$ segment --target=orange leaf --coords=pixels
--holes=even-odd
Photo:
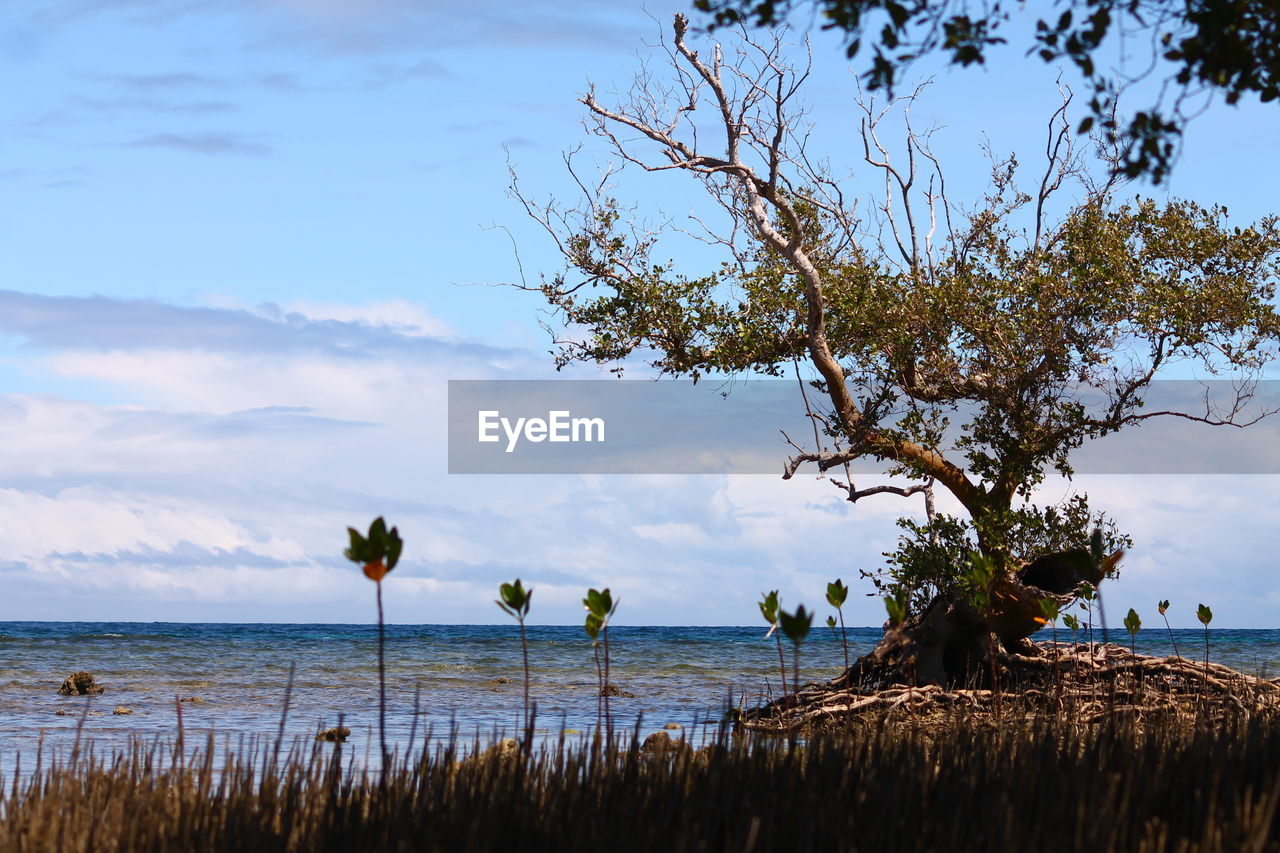
[[[363,571],[366,577],[376,582],[380,582],[386,575],[388,570],[380,559],[363,566]]]

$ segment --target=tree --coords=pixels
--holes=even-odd
[[[576,209],[534,201],[513,184],[515,195],[556,240],[567,266],[537,288],[564,323],[557,359],[625,365],[641,358],[666,376],[749,375],[805,377],[803,403],[816,425],[813,445],[795,443],[785,477],[806,466],[847,475],[834,481],[851,502],[877,494],[930,495],[935,483],[951,493],[968,517],[935,516],[927,527],[910,528],[887,581],[916,595],[909,617],[892,629],[876,662],[935,683],[969,677],[988,655],[991,631],[1011,645],[1044,624],[1040,600],[1053,594],[1068,602],[1080,583],[1098,584],[1118,558],[1094,559],[1087,545],[1101,519],[1081,496],[1056,509],[1033,506],[1033,491],[1050,469],[1071,476],[1070,453],[1085,442],[1158,416],[1175,415],[1210,424],[1244,425],[1251,386],[1244,380],[1226,406],[1198,411],[1147,411],[1142,407],[1149,384],[1170,364],[1182,360],[1248,380],[1262,370],[1280,327],[1272,301],[1280,265],[1280,227],[1274,217],[1242,229],[1228,224],[1225,210],[1185,201],[1120,200],[1122,184],[1113,171],[1095,180],[1072,145],[1068,93],[1049,121],[1046,165],[1031,193],[1017,188],[1017,160],[993,157],[992,185],[982,202],[967,210],[951,203],[928,134],[907,130],[901,163],[881,137],[885,112],[864,103],[861,153],[886,193],[860,218],[847,186],[814,161],[796,103],[809,70],[788,65],[781,34],[699,52],[689,44],[687,20],[677,15],[668,49],[669,78],[647,69],[620,105],[606,105],[591,88],[582,99],[596,132],[624,162],[650,172],[678,172],[700,181],[719,210],[722,231],[708,212],[696,217],[703,238],[723,253],[718,269],[691,273],[658,256],[660,232],[644,229],[609,192],[612,171],[584,187],[585,199]],[[868,456],[913,483],[857,489],[848,463]],[[976,555],[993,569],[982,613],[957,594]],[[1056,216],[1050,210],[1067,185],[1079,194]],[[1108,527],[1111,551],[1123,537]]]
[[[1230,105],[1251,94],[1265,103],[1280,97],[1280,5],[1264,0],[1068,0],[1053,4],[1053,17],[1038,18],[1025,50],[1048,63],[1070,62],[1092,90],[1089,115],[1080,122],[1079,131],[1085,134],[1096,122],[1123,151],[1115,166],[1131,177],[1147,174],[1158,184],[1172,165],[1188,115],[1200,111],[1204,90],[1220,90]],[[941,54],[953,65],[985,64],[989,49],[1007,42],[1001,33],[1017,12],[1025,14],[1029,4],[973,3],[945,0],[695,0],[694,7],[710,15],[711,27],[742,23],[775,27],[798,7],[811,6],[826,27],[842,33],[851,58],[868,42],[872,56],[864,77],[871,89],[892,89],[901,71],[926,54]],[[1149,108],[1136,112],[1123,127],[1115,115],[1122,90],[1164,68],[1160,99]],[[1102,48],[1119,44],[1120,71],[1113,71]],[[1133,77],[1124,77],[1126,63],[1141,68]]]

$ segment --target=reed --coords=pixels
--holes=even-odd
[[[0,849],[68,853],[94,850],[275,851],[421,850],[432,851],[547,850],[753,850],[1056,850],[1223,851],[1275,849],[1280,837],[1275,818],[1279,796],[1280,730],[1273,718],[1120,721],[1080,728],[1049,716],[993,727],[956,720],[944,730],[878,724],[793,744],[721,734],[702,747],[640,748],[639,737],[577,744],[562,735],[530,753],[448,739],[411,755],[395,753],[381,779],[369,779],[335,744],[294,744],[278,765],[271,742],[251,743],[235,752],[216,749],[212,740],[182,766],[172,766],[155,743],[105,757],[88,750],[68,764],[47,755],[40,771],[4,785],[0,798]]]

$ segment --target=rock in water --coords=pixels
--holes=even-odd
[[[641,747],[641,752],[662,756],[680,754],[691,750],[690,746],[684,739],[674,740],[665,730],[653,733],[646,738]]]
[[[133,715],[133,710],[125,706],[117,706],[112,713],[115,715]]]
[[[104,688],[96,683],[93,675],[86,671],[79,671],[67,677],[62,684],[58,691],[61,695],[81,695],[100,694],[104,692]]]
[[[351,731],[348,727],[342,726],[328,729],[317,734],[316,740],[321,741],[341,743],[345,743],[350,735]]]
[[[616,684],[610,683],[600,691],[600,695],[604,696],[626,698],[635,698],[636,695],[632,692],[620,689]]]
[[[520,743],[512,738],[505,738],[483,751],[482,756],[491,760],[502,761],[511,761],[519,758],[521,751]]]

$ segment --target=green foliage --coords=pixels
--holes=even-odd
[[[598,645],[600,633],[603,627],[604,621],[601,617],[594,613],[588,612],[585,619],[584,631],[592,641],[593,646]]]
[[[349,545],[344,551],[344,556],[348,559],[364,566],[365,574],[374,580],[380,582],[383,576],[396,567],[402,551],[403,543],[395,527],[387,529],[384,518],[380,516],[371,523],[368,535],[362,535],[354,528],[348,527]]]
[[[1056,623],[1059,617],[1060,607],[1059,601],[1053,598],[1044,598],[1039,600],[1039,608],[1046,623],[1051,624]]]
[[[1068,613],[1062,615],[1062,621],[1065,627],[1073,631],[1073,633],[1078,632],[1081,626],[1077,617],[1073,614]]]
[[[909,613],[906,589],[900,586],[895,588],[894,593],[883,597],[890,626],[895,627],[902,625],[908,617]]]
[[[782,630],[791,642],[798,645],[805,639],[810,631],[814,614],[806,610],[803,605],[799,605],[793,613],[788,613],[779,609],[779,617]]]
[[[1125,629],[1131,634],[1131,638],[1136,638],[1136,635],[1141,628],[1141,620],[1139,614],[1131,607],[1123,621]]]
[[[504,583],[500,585],[500,600],[494,601],[502,610],[522,622],[529,612],[532,588],[527,590],[523,587],[520,579],[516,579],[513,584]]]
[[[846,601],[849,589],[848,586],[843,584],[838,577],[835,581],[828,583],[827,587],[826,598],[829,604],[835,608],[840,609]]]
[[[1170,602],[1167,600],[1163,600],[1158,603],[1158,613],[1163,616],[1167,613],[1166,612],[1170,605]]]
[[[770,625],[770,630],[766,636],[772,635],[773,632],[778,626],[780,608],[779,601],[778,590],[774,590],[767,593],[762,593],[762,600],[757,604],[766,623]]]
[[[602,624],[607,624],[608,619],[613,615],[617,608],[618,604],[612,597],[609,589],[598,590],[591,588],[583,601],[584,606],[588,612],[600,618]]]
[[[1052,5],[1053,14],[1035,18],[1033,27],[1014,27],[1022,42],[1018,52],[1054,65],[1069,63],[1092,91],[1088,115],[1076,128],[1081,135],[1097,128],[1122,146],[1123,155],[1117,169],[1130,176],[1149,175],[1158,184],[1170,170],[1187,118],[1181,109],[1184,98],[1201,87],[1220,90],[1229,104],[1254,94],[1264,103],[1280,98],[1280,6],[1266,2],[1180,2],[1176,0],[1067,0]],[[989,49],[1005,43],[1001,28],[1015,15],[1037,7],[1033,4],[957,4],[940,0],[694,0],[693,7],[709,15],[712,27],[743,23],[769,27],[782,23],[794,9],[812,7],[825,28],[842,32],[850,59],[867,47],[871,54],[862,76],[871,90],[894,88],[900,72],[924,55],[939,54],[953,66],[985,65]],[[1163,88],[1175,94],[1171,106],[1161,98],[1123,123],[1113,111],[1120,89],[1112,60],[1098,61],[1094,58],[1113,34],[1125,44],[1149,44],[1147,56],[1135,57],[1144,76],[1161,71]]]
[[[986,614],[991,604],[991,588],[999,573],[995,561],[989,556],[975,551],[971,553],[968,568],[960,580],[960,584],[970,602],[979,612]]]
[[[911,517],[900,518],[896,524],[906,532],[899,538],[897,551],[885,553],[886,567],[875,572],[861,571],[883,597],[897,587],[907,591],[909,613],[919,613],[939,591],[957,585],[961,570],[969,565],[970,555],[978,550],[977,533],[973,522],[938,512],[931,527]],[[1115,524],[1103,514],[1090,511],[1086,495],[1073,495],[1057,505],[1040,508],[1030,504],[983,519],[983,529],[987,536],[1005,541],[1014,564],[1027,563],[1039,556],[1079,548],[1090,539],[1090,531],[1101,533],[1104,552],[1110,553],[1132,547],[1131,538],[1119,532]]]

